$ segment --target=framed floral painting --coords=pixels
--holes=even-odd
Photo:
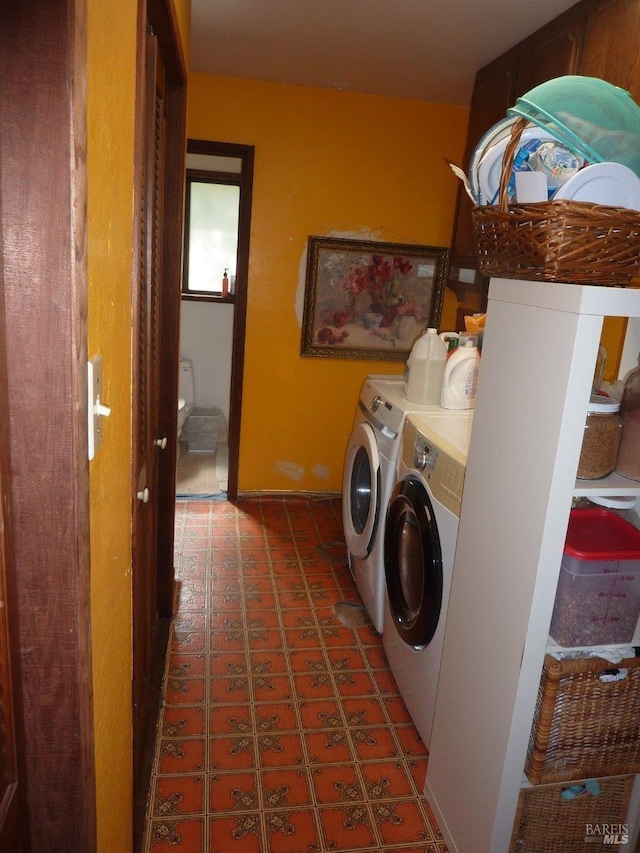
[[[309,236],[301,354],[307,356],[363,359],[406,360],[417,337],[428,327],[439,327],[445,286],[448,249],[416,245]]]

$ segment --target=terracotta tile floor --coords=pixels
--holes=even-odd
[[[346,564],[339,499],[300,499],[261,498],[234,506],[226,501],[184,501],[176,505],[176,566],[180,600],[171,633],[163,707],[149,801],[144,853],[234,853],[312,853],[316,851],[446,853],[446,847],[422,793],[427,756],[390,675],[379,637],[368,624],[348,628],[334,611],[335,604],[360,601]],[[346,608],[356,623],[362,611]]]

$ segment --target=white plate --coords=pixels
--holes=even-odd
[[[587,166],[573,176],[555,192],[553,200],[560,199],[590,202],[606,206],[621,207],[640,211],[640,178],[629,168],[621,164],[610,162],[606,162]]]
[[[494,145],[501,139],[510,137],[512,127],[517,117],[509,117],[501,120],[490,128],[480,139],[475,148],[470,160],[469,171],[469,179],[472,190],[479,204],[485,203],[485,200],[481,198],[478,177],[478,164],[488,149]]]
[[[499,190],[504,152],[510,139],[510,132],[506,138],[502,138],[489,148],[481,159],[477,167],[479,188],[485,204],[497,203],[497,194]],[[520,141],[520,147],[534,139],[538,139],[542,141],[551,141],[556,139],[549,133],[536,126],[529,126],[524,129]]]

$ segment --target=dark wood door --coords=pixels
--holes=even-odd
[[[160,297],[162,276],[162,252],[164,179],[164,72],[156,36],[149,32],[146,37],[146,55],[142,145],[140,151],[139,186],[138,271],[135,297],[134,408],[134,427],[133,596],[133,656],[134,790],[139,794],[146,784],[145,762],[148,757],[149,735],[155,724],[156,714],[154,687],[162,650],[158,648],[157,534],[158,514],[158,454],[162,452],[162,438],[159,434]]]
[[[598,77],[629,91],[636,102],[640,102],[640,52],[638,48],[640,41],[640,0],[601,0],[593,4],[589,12],[587,19],[579,71],[580,75]]]
[[[519,63],[514,96],[519,97],[542,83],[557,77],[579,73],[577,71],[586,11],[576,9],[559,17],[550,25],[541,29],[527,44],[527,49],[522,52]]]
[[[25,801],[24,757],[25,753],[18,640],[16,621],[17,596],[15,590],[15,556],[12,529],[12,503],[9,482],[9,446],[8,419],[0,416],[0,850],[25,853],[29,850]],[[0,215],[0,410],[6,413],[8,409],[8,397],[6,360],[2,242],[2,221]]]

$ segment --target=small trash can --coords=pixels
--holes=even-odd
[[[210,408],[204,408],[196,407],[186,420],[184,428],[186,433],[188,449],[190,453],[215,453],[217,445],[217,440],[222,418],[222,412],[218,407]]]

